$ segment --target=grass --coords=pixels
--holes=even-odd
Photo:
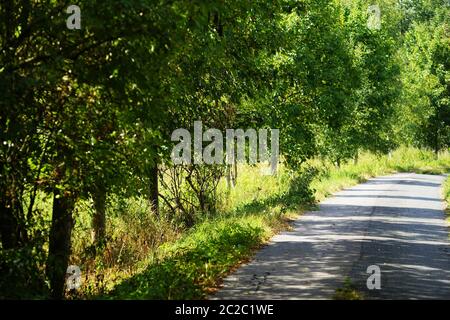
[[[194,299],[205,298],[209,288],[213,287],[221,277],[227,274],[232,267],[243,262],[260,243],[262,239],[268,239],[272,232],[262,220],[247,217],[239,219],[225,219],[207,222],[194,229],[177,242],[161,247],[157,256],[152,257],[153,260],[147,270],[123,282],[109,295],[114,298],[161,299]]]
[[[356,289],[355,285],[351,282],[350,278],[346,278],[344,282],[344,284],[342,288],[338,288],[335,293],[333,297],[334,300],[362,300],[364,299],[364,295]]]
[[[308,164],[316,170],[306,171],[301,174],[294,174],[282,168],[277,176],[271,177],[260,176],[256,167],[240,167],[237,187],[229,192],[221,185],[225,201],[219,214],[200,223],[180,237],[167,242],[152,251],[142,264],[142,268],[122,281],[101,298],[143,299],[203,299],[218,288],[223,278],[241,264],[251,258],[257,249],[266,243],[274,234],[289,227],[289,220],[296,217],[312,204],[341,189],[364,181],[371,177],[397,172],[408,172],[442,174],[450,171],[450,156],[448,152],[441,154],[437,160],[431,152],[402,148],[393,153],[391,157],[384,156],[380,157],[369,154],[361,155],[357,164],[350,162],[336,169],[332,164],[313,160]],[[336,293],[337,299],[361,299],[360,295],[349,286],[345,287]],[[446,189],[447,202],[449,197],[450,184],[447,180]],[[313,193],[308,193],[308,184],[314,189]],[[319,172],[315,176],[310,172]]]
[[[446,211],[447,221],[450,228],[450,175],[449,175],[446,180],[443,187],[443,195],[446,202]],[[449,236],[450,238],[450,233]]]

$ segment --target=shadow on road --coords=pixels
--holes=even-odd
[[[345,279],[349,277],[356,288],[368,299],[450,299],[450,259],[448,235],[449,231],[444,219],[443,205],[441,200],[440,187],[444,177],[412,174],[404,174],[373,179],[356,187],[344,190],[321,204],[318,211],[310,212],[293,223],[294,231],[283,233],[273,238],[271,243],[258,253],[253,262],[240,268],[237,272],[225,280],[224,288],[214,298],[241,299],[326,299],[332,297],[336,289],[342,287]],[[366,284],[369,275],[366,271],[369,265],[378,265],[381,270],[381,290],[368,290]]]

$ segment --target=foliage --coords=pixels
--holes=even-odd
[[[120,284],[111,294],[112,298],[167,299],[188,299],[205,297],[202,288],[211,286],[234,266],[249,254],[260,242],[262,238],[266,238],[268,233],[261,227],[261,221],[248,219],[229,219],[222,221],[212,221],[199,226],[173,245],[160,248],[162,256],[155,258],[155,260],[146,271]]]
[[[141,295],[176,298],[185,286],[187,295],[202,296],[202,286],[211,284],[267,235],[267,224],[258,219],[268,211],[275,226],[286,213],[314,202],[314,197],[373,175],[395,170],[448,171],[446,151],[450,140],[450,77],[449,4],[444,0],[380,1],[383,28],[371,31],[367,26],[369,0],[186,1],[142,0],[80,0],[82,30],[66,29],[68,1],[38,0],[3,0],[0,9],[0,264],[7,274],[0,284],[0,297],[65,297],[65,273],[69,263],[79,263],[87,268],[86,282],[93,285],[89,294],[107,290],[108,284],[136,273],[161,243],[173,241],[189,230],[218,219],[218,238],[205,239],[206,251],[194,245],[185,249],[201,258],[213,251],[214,259],[205,276],[196,273],[208,259],[200,258],[198,263],[174,252],[159,262],[150,277],[167,277],[181,283],[175,288],[164,286],[156,293],[146,286]],[[207,128],[281,129],[280,152],[285,171],[277,177],[255,178],[255,172],[239,166],[173,166],[171,133],[180,127],[191,131],[194,122],[200,119]],[[366,155],[367,150],[381,158],[401,145],[433,149],[436,159],[431,159],[429,152],[401,149],[385,162]],[[244,243],[242,250],[220,242],[229,235],[231,243]],[[29,286],[29,293],[24,289],[10,290],[18,283]],[[330,187],[320,183],[318,177],[334,181]],[[115,279],[117,265],[128,270]],[[229,258],[214,256],[220,251],[231,253]],[[234,217],[227,226],[223,217]],[[252,222],[251,215],[257,216],[258,223]],[[351,158],[359,164],[348,165]]]

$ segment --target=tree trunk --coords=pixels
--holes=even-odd
[[[357,165],[359,161],[359,151],[357,151],[354,157],[354,165]]]
[[[435,155],[435,159],[438,160],[439,153],[440,149],[439,136],[439,130],[438,126],[436,126],[435,141],[434,151]]]
[[[106,187],[101,183],[98,185],[93,193],[94,211],[92,221],[93,235],[92,235],[94,246],[100,246],[105,243],[106,231],[106,196],[107,198]]]
[[[12,208],[6,205],[5,199],[1,199],[0,210],[0,233],[2,245],[3,249],[13,249],[19,247],[19,238],[17,230],[18,230],[18,224],[16,220],[13,215]]]
[[[234,162],[232,176],[232,184],[234,188],[237,184],[238,171],[237,160],[235,156]]]
[[[340,167],[341,169],[341,159],[339,158],[337,158],[335,162],[335,167],[339,169]]]
[[[232,187],[231,170],[231,165],[227,164],[226,167],[226,180],[227,190],[230,191]]]
[[[149,175],[150,174],[149,200],[152,211],[155,215],[159,216],[159,197],[158,176],[158,167],[159,166],[155,165],[150,169]]]
[[[75,202],[74,198],[70,195],[58,190],[54,192],[52,219],[52,222],[49,239],[49,251],[46,269],[46,272],[50,282],[51,296],[54,299],[62,299],[64,296],[64,289],[66,273],[68,267],[71,245],[71,234],[73,226],[72,212],[74,208]]]
[[[28,242],[28,236],[26,231],[22,205],[21,206],[20,196],[16,196],[6,195],[13,190],[10,190],[1,195],[0,204],[0,232],[2,247],[5,249],[16,249],[21,247]]]

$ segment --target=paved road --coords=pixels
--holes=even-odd
[[[239,268],[236,272],[225,279],[223,289],[210,299],[331,299],[337,288],[342,287],[345,278],[349,277],[354,285],[365,295],[366,299],[450,299],[450,253],[449,230],[444,219],[444,204],[441,198],[441,185],[446,178],[442,176],[407,174],[397,174],[372,179],[367,182],[340,192],[320,204],[320,211],[307,213],[294,222],[294,230],[274,237],[269,245],[258,252],[252,262]],[[378,265],[381,270],[381,290],[368,290],[366,284],[368,275],[366,272],[369,265]]]

